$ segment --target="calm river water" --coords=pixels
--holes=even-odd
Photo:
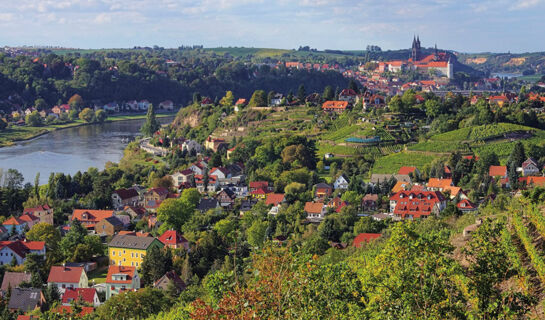
[[[55,131],[32,140],[22,142],[10,147],[0,148],[0,168],[4,170],[11,168],[16,169],[24,175],[25,181],[33,183],[36,173],[40,171],[40,184],[46,184],[51,172],[61,172],[72,175],[78,171],[84,171],[91,167],[95,167],[102,170],[107,161],[117,162],[122,158],[124,149],[128,143],[121,141],[125,138],[133,138],[139,134],[139,129],[145,120],[130,120],[85,126]],[[169,123],[174,118],[169,117],[157,119],[162,123]]]

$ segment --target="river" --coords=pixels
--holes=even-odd
[[[5,171],[11,168],[16,169],[23,174],[25,181],[33,183],[37,173],[40,172],[40,184],[46,184],[51,172],[60,172],[73,175],[78,171],[85,171],[90,167],[95,167],[102,170],[107,161],[117,162],[122,158],[127,142],[123,142],[123,138],[134,138],[139,134],[139,130],[144,120],[138,120],[118,121],[58,130],[31,140],[25,141],[9,147],[0,148],[0,168]],[[173,117],[157,118],[163,124],[172,121]]]

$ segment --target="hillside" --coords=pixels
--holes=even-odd
[[[458,55],[458,60],[462,63],[466,64],[471,67],[487,73],[515,73],[527,75],[534,75],[538,78],[545,74],[545,52],[537,52],[535,53],[523,53],[519,54],[503,53],[488,53],[474,54],[462,53]]]

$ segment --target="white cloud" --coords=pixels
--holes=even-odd
[[[542,4],[545,2],[542,0],[517,0],[515,4],[510,7],[511,10],[521,10],[526,9],[537,6],[537,5]]]

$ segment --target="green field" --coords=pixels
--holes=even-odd
[[[393,174],[398,172],[399,168],[403,166],[415,166],[419,168],[423,168],[426,165],[430,164],[437,156],[422,154],[415,153],[399,152],[382,157],[376,160],[374,165],[371,171],[373,173]]]

